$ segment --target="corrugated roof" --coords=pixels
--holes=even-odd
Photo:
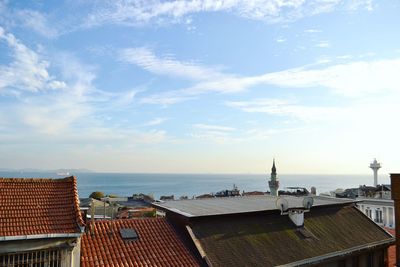
[[[91,235],[90,231],[92,223],[87,226],[87,232],[83,235],[81,243],[81,267],[108,266],[117,266],[121,267],[136,266],[200,266],[195,256],[191,254],[189,250],[180,239],[172,227],[164,218],[144,218],[142,219],[131,219],[107,221],[96,221],[94,224],[94,235]],[[133,241],[125,241],[120,234],[120,229],[134,229],[138,236],[138,239]]]
[[[333,255],[340,255],[345,251],[358,250],[370,245],[381,245],[386,246],[394,242],[393,238],[387,233],[354,207],[350,206],[336,206],[316,208],[305,214],[305,230],[307,234],[302,233],[290,220],[287,215],[265,214],[237,217],[233,219],[217,217],[211,217],[207,220],[193,221],[192,230],[212,266],[274,266],[303,261],[308,263],[313,262],[316,258],[320,260]]]
[[[77,192],[76,177],[68,177],[63,179],[48,179],[36,178],[32,179],[20,178],[0,178],[0,237],[21,236],[46,235],[56,234],[77,233],[81,232],[80,227],[84,225],[79,208],[79,200]]]
[[[187,217],[192,217],[231,214],[273,210],[277,210],[276,203],[277,197],[266,195],[262,196],[253,196],[231,197],[211,198],[201,199],[185,200],[167,201],[163,203],[153,203],[153,206],[178,213]],[[314,199],[314,206],[332,205],[337,204],[352,203],[356,201],[349,199],[340,199],[327,197],[315,196]],[[303,201],[304,197],[288,196],[283,197],[288,200],[289,208],[299,208],[303,207]]]

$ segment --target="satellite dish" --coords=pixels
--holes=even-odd
[[[304,208],[308,210],[312,207],[313,203],[313,198],[311,197],[305,197],[303,200],[303,204]]]
[[[289,207],[288,201],[284,198],[282,197],[278,197],[278,199],[276,201],[276,206],[280,211],[281,209],[281,212],[287,211]]]

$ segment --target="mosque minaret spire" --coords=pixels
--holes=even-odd
[[[273,165],[271,171],[271,175],[269,183],[270,193],[271,196],[278,196],[279,182],[277,175],[275,163],[275,159],[273,159]]]

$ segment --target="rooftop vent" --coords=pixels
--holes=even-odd
[[[123,240],[128,241],[135,241],[140,238],[139,237],[135,230],[130,228],[121,228],[120,231],[121,236]]]

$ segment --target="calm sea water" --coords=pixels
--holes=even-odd
[[[108,194],[115,194],[121,196],[130,196],[135,193],[139,193],[152,194],[156,199],[163,195],[174,195],[177,197],[184,195],[190,197],[206,193],[216,192],[227,189],[231,189],[234,183],[241,191],[265,191],[269,190],[267,181],[269,174],[262,175],[248,174],[160,174],[116,173],[73,173],[77,176],[78,182],[78,191],[80,197],[88,197],[92,191],[102,191]],[[372,175],[302,175],[278,174],[280,181],[280,188],[291,186],[307,187],[309,190],[311,186],[317,187],[317,193],[327,192],[339,188],[359,187],[359,185],[372,184],[373,180]],[[62,178],[55,173],[45,172],[0,172],[0,177],[51,177]],[[388,175],[379,175],[379,183],[389,184],[390,180]]]

